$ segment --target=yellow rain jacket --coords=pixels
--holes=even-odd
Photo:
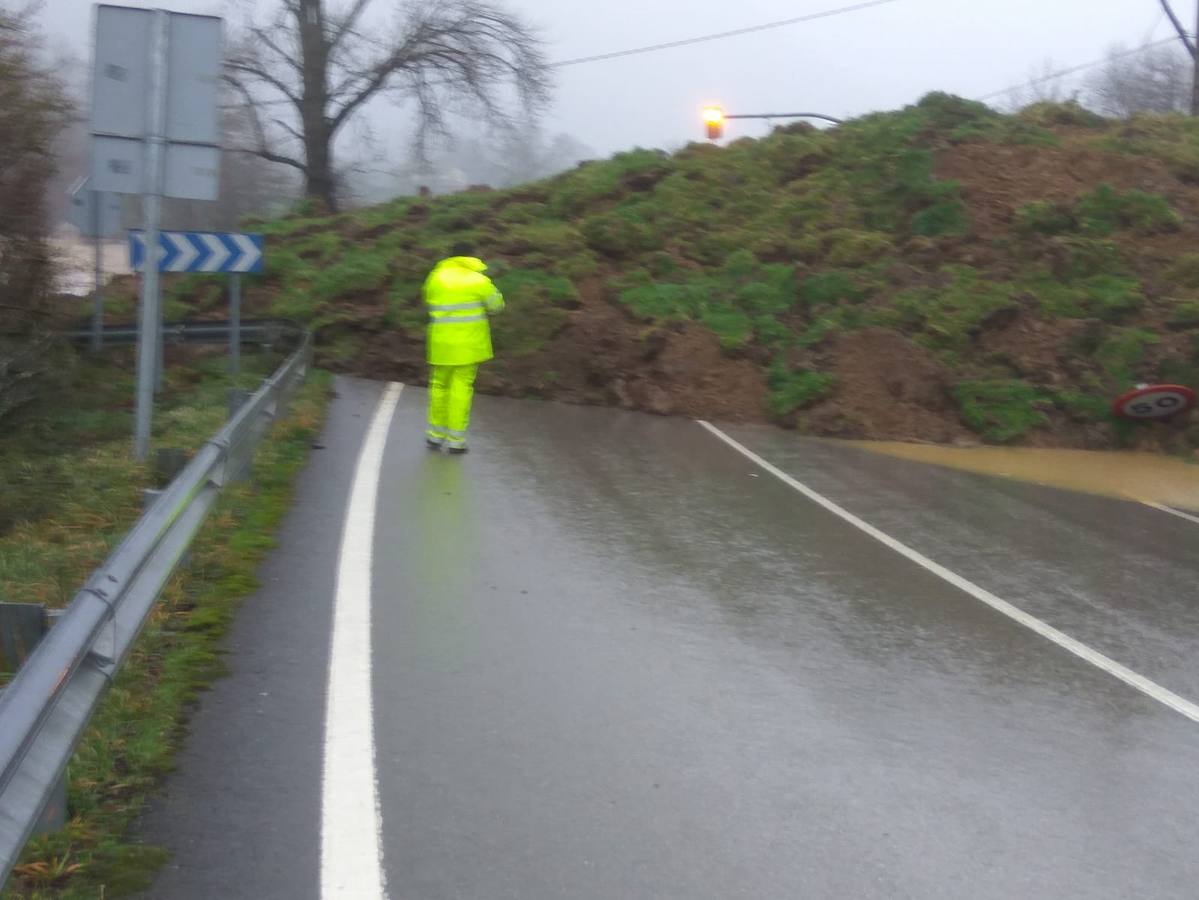
[[[424,299],[430,315],[427,338],[427,361],[433,366],[457,366],[477,364],[493,358],[493,350],[488,316],[500,312],[504,307],[503,297],[484,273],[487,267],[480,259],[469,257],[450,257],[437,264],[424,283]]]

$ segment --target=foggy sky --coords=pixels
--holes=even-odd
[[[721,102],[730,113],[813,111],[843,117],[905,105],[934,89],[975,97],[1021,82],[1050,59],[1059,69],[1099,59],[1113,43],[1137,44],[1171,35],[1171,28],[1156,0],[900,0],[892,5],[725,40],[558,70],[554,107],[545,122],[548,130],[569,132],[602,154],[635,146],[675,148],[702,135],[697,110],[707,102]],[[540,28],[551,60],[565,59],[737,28],[848,5],[851,0],[603,0],[502,0]],[[87,57],[93,7],[84,0],[45,0],[41,20],[49,36]],[[402,120],[392,110],[373,106],[374,127],[389,153],[401,157],[408,147]],[[126,0],[125,5],[157,6],[236,18],[245,4],[231,0],[169,0],[157,3]],[[764,122],[731,123],[730,136],[764,134],[769,127]],[[1175,6],[1188,21],[1194,16],[1192,0],[1181,0]],[[383,12],[394,1],[374,0]],[[333,9],[346,0],[326,0]]]

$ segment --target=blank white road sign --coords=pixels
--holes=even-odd
[[[215,17],[171,13],[168,26],[169,42],[166,135],[167,141],[218,146],[220,141],[218,102],[222,57],[222,21]]]
[[[96,6],[96,36],[93,67],[92,141],[92,184],[98,192],[146,194],[153,187],[147,183],[146,139],[150,121],[155,11],[108,5]],[[221,18],[168,12],[166,137],[163,195],[185,199],[216,200],[219,192],[219,114],[217,106],[222,52],[222,22]]]

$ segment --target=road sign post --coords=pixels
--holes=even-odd
[[[103,278],[102,239],[100,233],[100,219],[99,202],[93,205],[94,213],[93,222],[95,226],[94,240],[94,284],[91,347],[91,352],[96,355],[102,350],[103,342]]]
[[[233,274],[230,279],[229,293],[230,301],[231,334],[230,343],[230,373],[236,376],[240,371],[240,324],[241,290],[241,278],[239,274]]]
[[[150,246],[157,246],[161,219],[161,212],[166,86],[165,70],[167,51],[166,12],[158,9],[154,14],[151,42],[152,49],[149,79],[152,89],[148,92],[149,112],[149,127],[146,133],[145,189],[143,195],[145,228]],[[149,265],[143,274],[140,309],[141,339],[139,343],[136,420],[135,427],[135,457],[145,461],[149,452],[152,411],[159,364],[161,329],[159,306],[160,300],[159,272],[157,266]]]
[[[79,231],[81,236],[93,238],[94,260],[94,279],[91,349],[93,353],[98,352],[103,345],[103,278],[102,239],[116,234],[121,227],[122,205],[118,196],[92,190],[90,176],[78,180],[67,193],[70,199],[69,220]]]
[[[100,4],[97,8],[92,103],[92,180],[95,190],[142,194],[148,246],[158,248],[163,196],[213,201],[218,197],[219,125],[217,106],[221,61],[222,19]],[[155,382],[161,379],[161,297],[158,265],[149,265],[142,278],[136,422],[134,440],[135,457],[144,460],[148,457]]]

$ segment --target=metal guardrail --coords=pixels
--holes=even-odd
[[[231,340],[234,324],[226,319],[212,321],[163,323],[163,340],[169,344],[227,344]],[[286,339],[297,339],[305,332],[301,326],[288,320],[242,320],[238,326],[241,344],[274,344]],[[102,334],[103,343],[121,345],[134,344],[138,341],[139,327],[136,323],[104,327]],[[77,343],[89,343],[92,336],[91,328],[74,330],[67,333],[68,338]]]
[[[276,418],[311,364],[312,336],[303,332],[299,347],[229,420],[216,436],[201,447],[180,474],[166,487],[104,563],[92,575],[0,695],[0,883],[2,887],[58,783],[99,700],[127,656],[159,595],[225,486],[246,470],[255,448],[271,421]]]

